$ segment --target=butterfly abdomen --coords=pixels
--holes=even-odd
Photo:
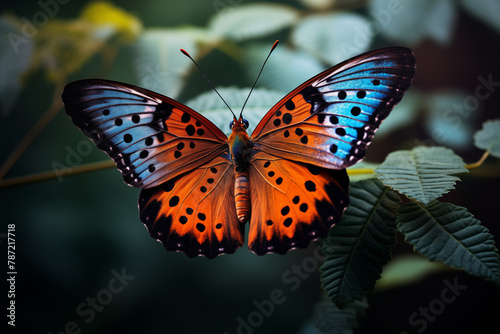
[[[235,184],[235,199],[236,211],[238,219],[241,223],[245,222],[249,219],[250,211],[250,186],[249,175],[248,171],[240,171],[236,167]]]

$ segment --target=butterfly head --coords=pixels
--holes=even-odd
[[[247,130],[249,126],[249,122],[245,119],[240,116],[239,119],[236,119],[236,117],[230,122],[229,126],[231,130],[235,130],[235,128],[241,128],[246,131]]]
[[[249,124],[247,120],[243,119],[241,116],[237,119],[236,117],[231,121],[230,126],[232,132],[228,139],[231,155],[233,162],[237,165],[241,165],[249,162],[247,160],[251,149],[251,144],[249,136],[247,133],[247,129]]]

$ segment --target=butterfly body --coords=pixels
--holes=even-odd
[[[251,211],[250,200],[250,188],[249,171],[250,159],[252,152],[252,144],[249,136],[246,130],[248,126],[241,117],[236,120],[236,116],[230,125],[232,132],[228,139],[232,163],[234,165],[235,181],[235,187],[234,192],[236,211],[239,223],[244,223],[248,220]]]
[[[345,169],[363,158],[367,148],[380,124],[408,88],[415,70],[415,62],[412,52],[405,48],[387,48],[370,52],[346,61],[315,76],[296,88],[270,109],[250,135],[246,132],[249,124],[242,118],[234,118],[229,138],[206,118],[183,104],[162,95],[131,85],[100,79],[83,80],[68,84],[62,94],[66,110],[76,125],[115,161],[127,184],[143,189],[139,199],[140,217],[152,237],[162,242],[166,249],[181,251],[191,257],[201,255],[211,258],[233,252],[244,243],[244,223],[249,221],[248,248],[259,256],[271,252],[283,254],[291,249],[306,247],[311,240],[326,236],[331,226],[338,222],[349,201],[348,192],[349,180]]]

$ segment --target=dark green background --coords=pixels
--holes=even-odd
[[[314,272],[304,279],[297,279],[293,285],[282,277],[299,277],[287,272],[312,255],[314,244],[306,250],[293,251],[286,255],[254,256],[244,247],[232,255],[209,260],[202,258],[189,259],[183,254],[164,251],[163,246],[150,238],[138,216],[137,201],[140,190],[125,186],[118,171],[109,169],[45,182],[0,190],[1,233],[6,233],[6,224],[16,224],[16,303],[17,307],[16,330],[20,333],[60,333],[69,321],[75,321],[83,333],[236,333],[238,316],[245,318],[256,309],[252,302],[268,299],[273,290],[280,289],[285,299],[254,333],[297,333],[313,312],[313,307],[321,295],[319,274]],[[392,289],[370,295],[368,315],[360,330],[364,333],[396,333],[417,328],[408,325],[408,316],[438,297],[444,286],[443,279],[457,279],[468,288],[434,321],[430,322],[426,333],[451,332],[457,333],[490,332],[487,328],[499,327],[499,293],[491,284],[465,274],[454,271],[434,275],[414,285]],[[478,83],[477,76],[491,74],[499,82],[499,35],[461,10],[451,45],[444,47],[427,40],[414,47],[418,65],[414,88],[430,92],[452,87],[473,93]],[[68,148],[74,150],[86,140],[61,111],[23,155],[7,176],[12,177],[50,170],[54,162],[67,165]],[[0,120],[0,162],[4,159],[50,104],[54,87],[46,82],[43,72],[36,72],[27,79],[26,86],[13,110]],[[444,200],[467,207],[499,240],[498,190],[500,183],[495,173],[499,166],[492,163],[483,172],[473,171]],[[215,11],[212,1],[117,1],[113,3],[140,17],[146,28],[156,26],[173,27],[185,24],[204,26]],[[136,277],[88,323],[76,313],[77,306],[106,288],[113,277],[112,270],[121,271]],[[391,151],[413,145],[429,137],[420,121],[372,144],[368,154],[369,160],[379,162]],[[216,52],[200,62],[208,75],[216,84],[247,86],[251,84],[237,71],[237,65],[223,61]],[[107,78],[134,83],[135,78],[130,71],[130,56],[125,47],[119,54]],[[499,117],[500,89],[480,106],[486,112],[475,119],[473,128],[480,129],[482,120]],[[18,1],[2,5],[0,12],[8,11],[29,19],[39,8],[37,4]],[[196,74],[189,78],[184,100],[206,90],[206,83]],[[60,8],[57,19],[74,19],[85,3],[72,1]],[[94,75],[100,60],[94,57],[72,80]],[[82,156],[82,163],[102,160],[107,157],[94,146],[89,154]],[[482,153],[476,149],[458,150],[459,154],[468,162],[477,160]],[[396,254],[412,251],[401,239],[395,250]],[[269,37],[269,42],[287,36],[283,32]],[[395,44],[382,40],[381,45]],[[290,288],[299,281],[296,291]],[[300,7],[295,1],[288,1],[293,5]],[[2,250],[7,243],[2,239]]]

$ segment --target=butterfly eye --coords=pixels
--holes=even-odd
[[[234,124],[234,121],[231,121],[229,124],[230,129],[232,129]]]
[[[243,122],[245,129],[248,129],[249,125],[249,122],[245,119],[243,119]]]

